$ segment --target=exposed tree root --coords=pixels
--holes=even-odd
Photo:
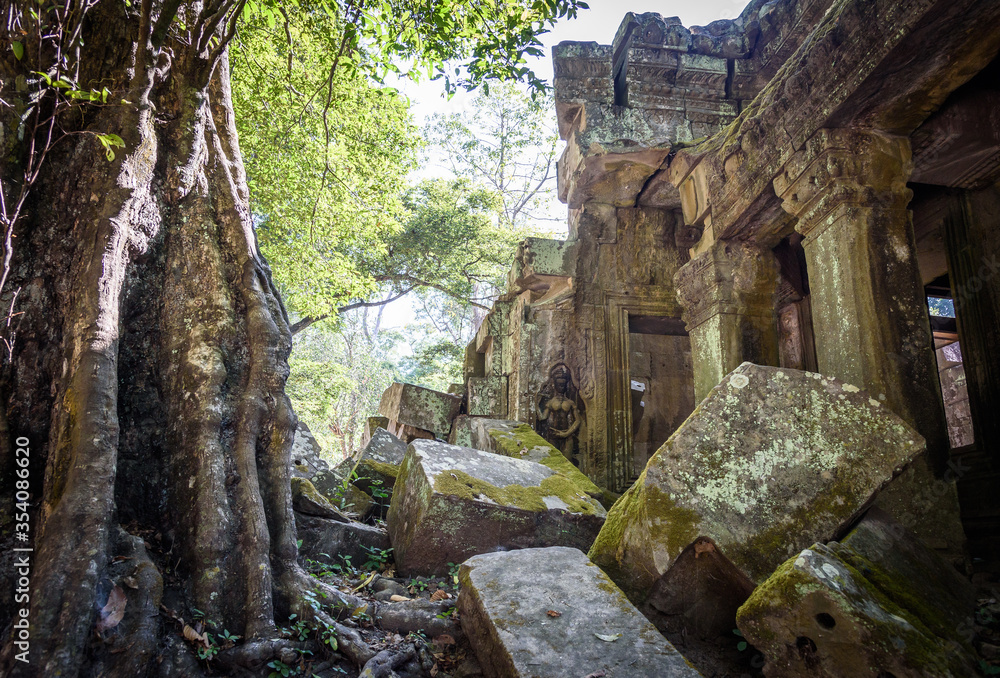
[[[287,639],[271,639],[250,641],[219,652],[215,659],[218,667],[229,670],[245,669],[255,675],[262,670],[266,663],[276,658],[289,665],[296,663],[300,655],[296,650],[311,650],[315,647],[313,643],[295,641]]]
[[[390,678],[394,675],[393,670],[406,664],[416,658],[416,649],[411,644],[402,650],[383,650],[366,663],[358,678]]]

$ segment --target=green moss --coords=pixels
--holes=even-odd
[[[358,475],[363,476],[367,473],[369,469],[374,472],[395,480],[398,475],[400,467],[397,465],[377,461],[366,458],[359,462],[357,469],[363,466],[367,466],[367,469],[358,470]]]
[[[669,554],[674,558],[699,536],[700,515],[692,510],[677,506],[669,494],[661,490],[655,484],[648,484],[643,487],[645,519],[650,527],[650,537],[653,542],[665,545]]]
[[[298,477],[291,477],[291,489],[293,498],[303,497],[321,506],[330,504],[329,500],[317,490],[310,480]]]
[[[936,636],[951,637],[954,630],[953,625],[936,610],[917,596],[910,582],[898,579],[876,563],[865,558],[850,548],[837,549],[837,555],[854,571],[881,592],[888,600],[911,613]]]
[[[857,568],[848,562],[841,560],[841,564],[848,570],[854,582],[862,591],[863,595],[871,598],[883,609],[890,614],[905,620],[914,629],[909,632],[903,632],[907,659],[919,668],[942,666],[947,660],[942,654],[941,641],[915,614],[892,601]],[[868,625],[867,629],[872,640],[888,653],[899,654],[899,649],[897,642],[899,628],[894,626],[890,629],[876,625]]]
[[[640,492],[645,480],[645,470],[638,480],[615,504],[609,512],[606,520],[594,543],[588,553],[589,558],[611,576],[613,580],[620,581],[618,574],[620,567],[619,554],[624,536],[624,532],[630,516],[641,501]]]
[[[727,556],[754,580],[760,582],[767,578],[778,564],[804,548],[803,536],[809,541],[825,536],[816,533],[816,525],[834,523],[841,524],[857,509],[857,503],[850,498],[856,494],[849,479],[839,479],[828,491],[816,497],[813,501],[790,512],[782,522],[767,530],[760,532],[741,544],[734,544],[727,547]],[[830,521],[828,516],[836,516],[836,520]]]
[[[777,633],[767,625],[766,620],[781,615],[799,605],[804,598],[817,591],[827,591],[826,597],[832,602],[838,603],[844,616],[859,624],[866,636],[864,646],[893,656],[903,655],[906,661],[916,668],[938,672],[946,666],[956,670],[953,675],[963,675],[959,659],[954,655],[946,657],[942,650],[941,640],[909,609],[896,603],[881,590],[881,586],[872,581],[863,570],[839,557],[837,562],[850,576],[835,576],[836,587],[828,588],[794,565],[800,556],[796,555],[779,566],[772,576],[754,590],[750,597],[737,611],[737,624],[753,642],[761,644],[789,642],[792,638],[779,638]],[[902,624],[881,624],[869,614],[863,612],[862,600],[871,601],[888,614],[904,621],[910,628]],[[891,588],[899,592],[906,583],[891,583]]]
[[[543,438],[527,424],[522,424],[512,430],[506,431],[498,429],[489,429],[489,436],[494,441],[497,451],[505,456],[516,458],[522,458],[522,451],[533,450],[537,448],[543,448],[546,452],[546,456],[536,461],[571,479],[577,485],[580,490],[593,497],[600,498],[603,491],[566,458],[563,453]]]
[[[593,514],[598,512],[592,501],[587,498],[571,480],[556,473],[546,478],[537,486],[508,485],[503,487],[498,487],[474,477],[458,469],[444,470],[435,476],[433,483],[436,492],[475,501],[484,497],[500,505],[513,507],[529,511],[542,512],[547,510],[543,497],[556,497],[566,504],[569,511],[574,513]]]
[[[774,631],[766,626],[762,621],[775,610],[790,609],[802,596],[802,588],[813,584],[812,580],[794,566],[797,556],[781,564],[771,577],[755,588],[751,595],[738,610],[736,620],[739,629],[752,633],[753,642],[777,642],[777,636]]]

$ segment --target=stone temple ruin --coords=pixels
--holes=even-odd
[[[435,572],[462,560],[461,623],[488,676],[695,675],[728,675],[732,662],[696,644],[739,631],[761,654],[767,676],[970,676],[982,669],[972,616],[976,596],[968,576],[988,569],[1000,556],[998,481],[1000,416],[1000,4],[958,0],[753,0],[739,18],[691,28],[657,14],[626,14],[611,44],[565,42],[554,48],[556,109],[565,151],[559,163],[559,196],[570,208],[567,240],[528,239],[519,247],[506,287],[466,350],[465,383],[448,395],[396,383],[370,422],[367,447],[342,468],[312,476],[323,493],[359,463],[373,464],[394,487],[387,507],[388,535],[359,529],[352,539],[393,546],[399,572]],[[620,615],[568,613],[567,617],[523,610],[508,618],[513,587],[561,586],[551,567],[591,582],[579,600]],[[586,653],[618,625],[631,630],[606,654]],[[629,656],[644,668],[621,673]],[[928,301],[950,312],[929,316]],[[543,648],[560,648],[556,666]],[[313,524],[305,548],[323,532]]]

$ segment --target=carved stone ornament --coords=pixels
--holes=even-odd
[[[537,400],[537,410],[536,431],[551,444],[561,450],[572,463],[579,466],[577,438],[583,421],[584,407],[570,369],[565,363],[559,362],[550,369],[549,378],[539,392]]]

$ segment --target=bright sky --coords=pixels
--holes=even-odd
[[[637,13],[657,12],[664,16],[678,16],[686,26],[705,25],[717,19],[736,18],[749,0],[587,0],[591,9],[582,11],[575,20],[565,20],[559,23],[548,33],[542,36],[546,56],[528,63],[538,75],[550,82],[552,78],[551,47],[563,41],[595,41],[602,44],[610,44],[625,14],[629,11]],[[473,95],[457,93],[450,101],[443,97],[443,83],[439,81],[415,83],[404,81],[397,85],[411,100],[415,122],[421,126],[427,117],[435,113],[462,112]],[[397,327],[416,320],[414,310],[406,298],[388,306],[384,319],[384,327]],[[565,216],[565,206],[554,200],[550,213],[561,218]],[[562,151],[561,146],[557,151],[557,157]]]

